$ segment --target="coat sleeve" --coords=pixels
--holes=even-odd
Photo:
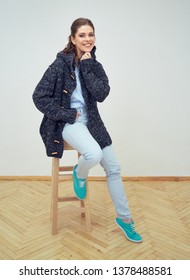
[[[40,111],[46,116],[50,119],[57,121],[62,121],[73,124],[76,118],[76,109],[71,108],[69,109],[63,108],[61,105],[60,98],[56,97],[55,91],[56,89],[57,78],[57,74],[58,70],[56,64],[56,60],[55,62],[51,64],[45,72],[39,83],[37,85],[35,89],[32,97],[35,105],[38,109]]]
[[[94,99],[99,102],[103,102],[106,97],[108,96],[110,89],[108,78],[101,64],[92,58],[88,59],[85,59],[81,61],[81,70],[82,74],[85,84],[86,87]]]

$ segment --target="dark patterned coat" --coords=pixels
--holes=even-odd
[[[66,55],[62,51],[57,54],[55,61],[50,65],[37,85],[33,94],[33,100],[37,108],[44,114],[42,122],[40,126],[40,133],[46,148],[46,152],[48,156],[61,158],[64,150],[64,141],[62,136],[62,132],[65,124],[67,123],[74,124],[76,117],[76,109],[70,107],[70,101],[72,93],[76,87],[76,80],[73,63],[74,58],[74,54],[72,53]],[[107,131],[98,111],[97,102],[103,102],[108,95],[110,90],[108,79],[102,65],[96,60],[95,53],[95,46],[91,53],[92,58],[83,60],[80,62],[79,69],[79,74],[83,96],[86,103],[86,106],[88,118],[88,128],[91,134],[99,144],[102,149],[112,143],[109,133]]]

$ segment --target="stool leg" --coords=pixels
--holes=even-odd
[[[88,179],[86,183],[87,185],[87,194],[85,199],[81,201],[81,207],[84,207],[84,212],[81,213],[81,216],[84,217],[85,217],[86,227],[87,231],[91,231],[91,222],[90,211],[89,196],[88,181]],[[78,151],[78,158],[80,157],[80,153]]]
[[[87,194],[85,199],[83,200],[85,212],[85,217],[86,227],[87,231],[91,231],[92,228],[91,225],[90,209],[90,205],[89,194],[89,189],[88,180],[87,182]]]
[[[58,193],[59,175],[59,159],[57,158],[52,158],[52,194],[51,209],[52,227],[52,233],[53,235],[57,234],[57,228],[58,210]]]
[[[82,207],[84,211],[85,204],[84,206],[84,201],[82,200],[80,201],[81,207],[81,209]],[[85,211],[81,213],[81,217],[85,217]]]

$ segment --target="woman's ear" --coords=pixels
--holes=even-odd
[[[71,36],[71,41],[75,46],[75,40],[73,36]]]

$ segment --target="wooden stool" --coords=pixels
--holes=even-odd
[[[67,197],[59,196],[59,181],[60,177],[64,179],[64,178],[72,180],[72,176],[71,171],[73,171],[74,166],[60,166],[60,159],[58,158],[52,158],[52,194],[51,209],[52,229],[52,233],[53,235],[57,234],[58,230],[57,228],[58,216],[58,203],[61,202],[76,201],[80,201],[81,206],[80,210],[81,214],[81,216],[85,217],[86,227],[87,231],[91,231],[91,223],[89,206],[89,200],[88,181],[87,184],[87,194],[85,199],[84,200],[80,200],[75,196],[69,196]],[[71,151],[75,150],[68,144],[68,143],[64,142],[64,150]],[[77,155],[79,159],[80,154],[78,152]],[[70,174],[66,174],[66,172],[70,172]],[[61,172],[65,172],[62,175]]]

